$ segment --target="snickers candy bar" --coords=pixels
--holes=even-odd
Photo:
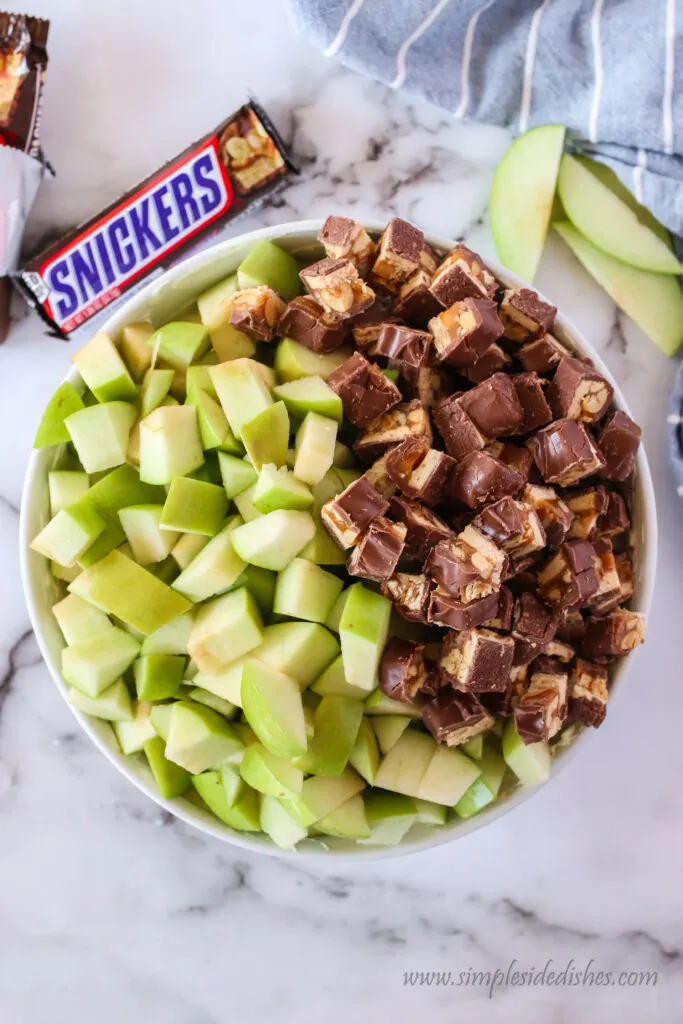
[[[551,409],[546,399],[543,388],[546,382],[539,377],[536,372],[529,372],[509,377],[512,383],[522,410],[522,417],[516,432],[520,434],[526,434],[541,428],[551,422],[553,418]]]
[[[427,617],[429,622],[436,625],[442,625],[454,630],[464,630],[491,622],[498,615],[499,607],[499,592],[495,591],[482,598],[466,603],[459,600],[440,587],[436,587],[430,594]]]
[[[382,583],[381,588],[382,593],[392,601],[394,608],[399,615],[408,621],[424,623],[428,623],[428,609],[432,583],[425,575],[419,574],[395,573],[390,579]]]
[[[433,274],[430,289],[432,295],[444,309],[466,298],[481,298],[492,299],[499,285],[492,273],[484,263],[480,256],[463,245],[457,245],[445,258]]]
[[[608,697],[607,670],[603,667],[580,658],[578,658],[572,670],[569,681],[569,720],[585,726],[599,727],[605,719]]]
[[[464,603],[469,603],[498,590],[507,569],[508,558],[490,539],[469,524],[457,537],[441,541],[431,551],[425,563],[424,571],[433,578],[440,588]]]
[[[356,544],[361,534],[375,518],[384,515],[390,504],[365,476],[361,476],[335,497],[324,503],[321,510],[321,518],[324,525],[340,548],[349,548]]]
[[[508,555],[515,559],[522,558],[542,549],[546,544],[545,533],[537,513],[531,506],[524,502],[507,497],[506,497],[482,510],[472,522],[472,526],[487,536]]]
[[[449,364],[458,368],[473,364],[484,355],[487,350],[502,335],[502,326],[498,317],[496,303],[487,299],[466,298],[454,304],[430,320],[428,326],[433,338],[438,361]]]
[[[289,303],[282,314],[277,332],[282,336],[289,337],[315,352],[324,353],[334,351],[342,345],[346,336],[346,329],[343,322],[325,313],[321,305],[309,296],[298,296]]]
[[[586,489],[575,494],[565,496],[566,503],[574,515],[568,534],[569,539],[590,539],[598,533],[598,525],[601,518],[607,510],[608,500],[605,487],[599,487]]]
[[[598,447],[605,461],[605,465],[601,470],[601,476],[610,481],[622,481],[628,479],[635,467],[637,454],[642,434],[641,428],[625,413],[617,410],[608,421],[600,433],[597,440]]]
[[[634,586],[632,565],[626,553],[613,555],[613,566],[618,582],[609,590],[599,592],[590,603],[591,609],[596,615],[604,615],[628,601],[633,594]],[[601,557],[601,542],[596,541],[595,545],[600,559]]]
[[[512,625],[512,613],[514,601],[512,593],[508,587],[503,585],[497,593],[498,605],[495,614],[489,619],[485,619],[481,624],[491,629],[500,630],[505,633],[509,633]]]
[[[380,327],[376,344],[373,354],[386,357],[396,362],[399,372],[403,372],[403,367],[416,371],[428,361],[433,337],[427,332],[405,326],[383,323]]]
[[[355,265],[348,259],[332,259],[326,258],[302,270],[299,275],[307,290],[328,314],[344,319],[356,316],[371,306],[375,300],[375,293],[359,275]]]
[[[431,366],[423,366],[418,369],[415,379],[410,381],[413,395],[428,408],[432,408],[437,402],[447,394],[450,389],[450,385],[445,373],[437,367]]]
[[[574,514],[567,503],[561,498],[552,487],[548,487],[528,484],[525,488],[522,499],[537,512],[546,536],[546,545],[553,550],[559,548],[567,536],[574,520]]]
[[[483,449],[486,442],[485,438],[463,408],[460,402],[461,394],[457,393],[437,401],[433,411],[434,421],[443,439],[447,450],[454,459],[460,459],[471,452]]]
[[[394,308],[395,315],[403,318],[410,323],[424,324],[437,314],[441,307],[429,290],[433,273],[421,266],[411,274],[400,286]]]
[[[606,536],[617,536],[630,529],[630,520],[624,498],[618,491],[607,491],[607,506],[598,523],[598,534]]]
[[[451,476],[451,496],[457,501],[476,512],[508,495],[513,495],[519,492],[524,484],[524,479],[519,473],[484,451],[477,451],[467,455],[457,464]]]
[[[589,602],[591,609],[597,613],[598,606],[601,614],[618,606],[621,602],[621,594],[622,590],[615,557],[610,538],[601,537],[596,539],[593,543],[597,558],[596,563],[596,570],[599,585],[597,590]]]
[[[430,447],[424,438],[410,438],[395,447],[388,453],[386,465],[388,475],[407,497],[418,499],[428,505],[438,504],[444,497],[447,491],[451,471],[455,463],[451,457],[443,452]]]
[[[393,218],[388,224],[381,238],[377,257],[372,268],[372,276],[380,281],[382,285],[392,291],[396,291],[403,282],[422,265],[424,245],[424,233],[400,218]]]
[[[538,432],[526,442],[544,481],[565,486],[572,486],[584,478],[602,470],[606,462],[581,422],[571,419],[561,419],[552,423]]]
[[[526,447],[520,447],[510,442],[496,441],[486,446],[486,451],[499,460],[520,474],[527,483],[534,464],[533,457]]]
[[[385,376],[378,367],[368,362],[360,353],[356,352],[332,372],[326,383],[340,396],[346,417],[357,427],[365,427],[378,417],[399,403],[402,397],[396,385]]]
[[[541,651],[541,656],[558,661],[568,665],[574,658],[576,653],[574,647],[567,643],[560,640],[556,637],[543,647]],[[540,657],[537,662],[540,664]]]
[[[548,664],[545,671],[534,671],[531,676],[529,686],[516,703],[513,713],[518,734],[526,745],[542,741],[547,742],[559,732],[567,716],[568,708],[568,673],[559,669],[553,670]]]
[[[579,420],[590,423],[598,420],[604,415],[613,397],[613,389],[604,376],[594,369],[586,362],[568,355],[561,360],[548,389],[549,400],[555,417]]]
[[[560,613],[557,623],[556,637],[560,641],[575,645],[581,640],[585,633],[585,621],[580,611],[576,609],[564,609]]]
[[[552,615],[533,593],[524,592],[515,599],[512,617],[512,636],[515,641],[514,664],[525,664],[533,660],[553,638],[555,634],[556,622]]]
[[[326,220],[317,238],[323,246],[328,257],[334,260],[345,259],[350,260],[355,266],[361,277],[365,277],[371,268],[376,249],[375,244],[365,228],[355,220],[341,216],[331,215]]]
[[[586,630],[581,645],[583,656],[596,661],[608,661],[616,657],[629,654],[636,647],[644,642],[645,632],[645,615],[621,608],[617,608],[605,616],[589,618],[586,622]]]
[[[379,667],[379,686],[383,693],[392,699],[411,704],[426,682],[428,673],[424,657],[424,646],[398,637],[391,637],[386,646]]]
[[[364,475],[367,480],[377,489],[384,498],[390,498],[397,492],[397,487],[389,477],[386,471],[386,465],[387,453],[385,452],[367,469]]]
[[[516,351],[516,357],[521,363],[524,369],[529,372],[535,372],[540,374],[547,373],[555,369],[563,358],[569,354],[569,350],[550,334],[545,334],[540,338],[524,345]]]
[[[390,503],[389,515],[406,526],[407,531],[405,543],[407,552],[422,564],[436,544],[443,540],[453,538],[453,532],[449,526],[429,509],[417,501],[411,501],[403,498],[393,497]]]
[[[528,342],[541,337],[551,328],[557,312],[557,308],[540,299],[537,293],[531,289],[506,289],[500,305],[500,318],[503,324],[505,338],[518,343]]]
[[[502,435],[516,434],[523,419],[523,411],[511,378],[502,373],[497,373],[462,395],[459,399],[461,406],[487,441],[492,441]]]
[[[285,310],[285,304],[278,294],[270,287],[264,285],[253,288],[237,291],[231,300],[230,315],[230,325],[255,341],[271,342],[274,338],[278,324]]]
[[[365,355],[372,355],[383,324],[397,324],[402,322],[398,317],[393,315],[390,306],[382,295],[378,295],[373,305],[358,316],[354,318],[351,327],[354,340],[357,346]]]
[[[512,364],[512,359],[498,344],[494,343],[488,349],[476,362],[460,368],[459,373],[474,383],[480,383],[494,374],[503,371]]]
[[[462,631],[449,633],[443,642],[437,664],[443,679],[456,689],[477,693],[486,692],[503,692],[507,689],[514,651],[514,640],[510,637],[505,637],[486,629],[469,628]]]
[[[390,448],[410,439],[423,441],[428,449],[432,441],[432,430],[428,411],[418,399],[410,402],[398,404],[372,421],[365,429],[354,445],[355,453],[364,460],[376,459]]]
[[[405,544],[406,528],[403,524],[393,522],[381,516],[373,520],[363,532],[347,560],[346,567],[349,574],[380,582],[388,580],[394,573]]]
[[[540,571],[538,576],[539,592],[540,596],[554,606],[559,608],[570,607],[584,607],[599,590],[599,580],[597,572],[597,557],[594,547],[585,540],[575,540],[564,543],[561,548]]]
[[[438,743],[445,744],[450,747],[457,746],[479,734],[487,731],[493,727],[494,719],[475,694],[456,691],[449,687],[441,687],[435,698],[424,705],[422,711],[424,724]]]

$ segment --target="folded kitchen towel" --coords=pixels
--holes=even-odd
[[[683,236],[683,0],[407,0],[287,0],[299,25],[327,54],[396,88],[407,87],[452,113],[453,117],[513,127],[517,132],[549,122],[568,126],[571,146],[610,165],[641,202],[675,233]]]

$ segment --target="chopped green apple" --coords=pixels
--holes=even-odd
[[[310,412],[314,412],[318,414],[341,423],[343,418],[343,411],[341,399],[329,386],[321,376],[310,376],[278,385],[273,390],[274,397],[284,402],[288,412],[294,419],[301,420]]]
[[[290,427],[288,413],[284,402],[278,401],[266,408],[252,419],[241,425],[241,440],[254,467],[258,472],[266,464],[273,464],[278,467],[283,466],[286,461]]]
[[[349,588],[349,592],[340,621],[339,632],[346,679],[352,685],[367,691],[371,690],[376,686],[378,668],[387,638],[392,605],[387,598],[370,590],[359,583]]]
[[[66,567],[62,566],[54,560],[50,560],[50,571],[52,576],[67,583],[71,582],[80,574],[81,570],[80,566]]]
[[[100,403],[106,403],[118,401],[127,402],[136,402],[138,397],[137,387],[129,371],[110,337],[104,331],[100,331],[75,354],[72,359],[87,386]]]
[[[234,807],[242,798],[246,794],[247,787],[240,773],[239,765],[228,762],[224,762],[219,769],[227,803],[229,807]]]
[[[69,442],[71,438],[65,423],[67,417],[85,408],[82,398],[74,386],[68,382],[63,382],[55,392],[48,403],[42,417],[32,446],[37,449]]]
[[[169,366],[175,370],[186,370],[188,366],[206,352],[210,344],[208,330],[203,324],[179,321],[167,323],[158,329],[148,338],[147,343],[151,350]]]
[[[309,512],[286,510],[276,510],[243,525],[234,531],[232,540],[235,550],[244,561],[274,571],[282,571],[312,538],[315,531],[314,522]]]
[[[447,816],[447,808],[443,805],[426,800],[416,799],[414,801],[417,813],[417,823],[433,825],[445,825]]]
[[[150,720],[158,737],[164,741],[164,745],[162,749],[165,749],[165,741],[167,740],[173,704],[174,703],[153,704],[150,711]]]
[[[381,753],[386,756],[396,744],[412,721],[411,717],[403,715],[387,715],[385,716],[378,716],[374,718],[372,725],[378,741]]]
[[[144,482],[156,484],[170,484],[174,477],[182,477],[199,468],[205,462],[198,425],[196,408],[192,405],[160,406],[140,422],[140,479]]]
[[[137,409],[132,405],[118,400],[94,406],[87,407],[66,417],[64,421],[81,463],[87,473],[97,473],[123,464],[126,460],[130,432],[137,417]]]
[[[230,453],[241,454],[242,446],[232,433],[227,418],[217,400],[212,397],[204,391],[198,391],[192,403],[196,406],[199,427],[202,444],[205,450],[219,449]]]
[[[50,507],[50,512],[53,517],[60,511],[80,500],[87,492],[90,486],[88,475],[83,471],[53,470],[48,473],[48,484]]]
[[[242,707],[241,688],[244,667],[249,660],[253,660],[253,655],[248,654],[235,660],[218,672],[204,673],[200,671],[195,677],[194,683],[198,686],[238,707]]]
[[[253,504],[263,515],[278,509],[303,510],[309,508],[313,501],[313,494],[307,485],[295,478],[292,472],[283,466],[279,468],[273,464],[264,464],[259,474],[253,494]]]
[[[294,763],[308,774],[328,776],[339,776],[344,771],[355,743],[363,715],[363,708],[360,702],[346,697],[336,696],[324,696],[314,712],[313,722],[314,732],[306,753],[295,759]]]
[[[338,655],[339,645],[335,638],[320,624],[309,622],[285,622],[268,626],[264,629],[261,646],[253,652],[258,659],[278,671],[295,679],[302,690],[309,686],[326,666]]]
[[[370,722],[367,718],[362,718],[356,741],[349,756],[349,765],[357,771],[369,785],[374,785],[380,759],[380,753],[375,733]]]
[[[133,712],[131,698],[123,679],[119,679],[106,689],[96,698],[90,697],[75,687],[70,687],[68,694],[68,702],[78,710],[93,717],[112,722],[133,722]]]
[[[307,829],[296,822],[285,804],[273,796],[262,796],[260,811],[260,822],[261,830],[269,836],[276,846],[283,849],[292,849],[303,839],[307,836]]]
[[[343,659],[340,653],[312,683],[311,690],[320,696],[333,695],[348,697],[362,702],[366,696],[366,691],[348,684],[344,676]]]
[[[297,478],[308,484],[318,484],[332,466],[338,424],[333,420],[313,412],[308,412],[296,434],[294,474]]]
[[[349,348],[344,347],[333,352],[319,355],[290,338],[283,338],[279,343],[276,350],[274,365],[279,381],[285,383],[307,377],[316,376],[326,380],[334,370],[353,354]]]
[[[165,499],[165,490],[161,487],[142,482],[137,471],[131,465],[123,465],[106,474],[92,486],[83,500],[90,502],[105,519],[107,524],[105,530],[79,560],[81,565],[86,568],[99,560],[115,548],[119,547],[126,539],[118,514],[122,508],[150,504],[162,504]]]
[[[352,589],[349,586],[340,593],[325,622],[326,627],[334,632],[338,633],[342,615]]]
[[[247,748],[240,763],[240,774],[246,783],[265,795],[281,798],[290,798],[301,795],[303,783],[303,772],[289,761],[275,755],[260,743],[254,743]]]
[[[483,754],[484,744],[484,734],[481,733],[460,744],[460,750],[468,756],[476,760],[480,760]]]
[[[532,786],[539,785],[547,781],[550,775],[551,761],[550,749],[547,743],[541,741],[526,745],[517,731],[514,719],[509,719],[505,724],[502,743],[502,748],[504,760],[523,786]]]
[[[436,750],[427,770],[421,781],[417,795],[419,798],[453,807],[482,772],[478,764],[456,749],[452,749],[444,746],[437,746]]]
[[[315,825],[316,832],[339,838],[360,839],[368,839],[371,833],[366,814],[364,801],[362,795],[356,795],[329,814],[317,821]]]
[[[303,558],[294,558],[287,567],[278,574],[273,610],[277,614],[319,623],[324,623],[343,587],[343,581]]]
[[[74,594],[69,594],[52,607],[52,612],[68,645],[74,645],[95,639],[105,633],[112,628],[112,624],[107,615],[79,597]]]
[[[210,541],[209,537],[197,534],[191,534],[182,534],[171,550],[171,556],[175,561],[181,570],[186,569],[201,551]]]
[[[200,295],[197,300],[202,322],[208,330],[213,348],[219,359],[225,361],[252,356],[256,350],[254,342],[246,335],[231,325],[230,320],[233,297],[238,288],[237,275],[233,273],[230,277],[217,283]]]
[[[185,612],[170,621],[145,637],[141,647],[141,654],[185,654],[193,623],[193,613]]]
[[[130,755],[142,751],[146,742],[156,737],[156,733],[150,719],[151,704],[137,701],[132,704],[133,721],[113,722],[113,729],[119,744],[121,751],[124,755]]]
[[[140,321],[126,325],[122,330],[119,345],[119,350],[124,361],[135,381],[139,383],[143,380],[146,372],[152,365],[152,353],[147,344],[147,340],[154,331],[153,325],[148,321]]]
[[[210,368],[210,374],[222,408],[226,416],[232,431],[237,438],[241,438],[241,427],[253,419],[274,403],[269,388],[264,376],[262,364],[248,358],[241,358],[229,361]]]
[[[301,815],[303,821],[312,824],[330,814],[349,800],[363,791],[365,784],[363,780],[355,771],[347,767],[341,775],[336,777],[314,776],[304,780],[300,802],[292,801],[292,808]]]
[[[302,287],[299,273],[301,266],[295,258],[274,243],[268,240],[263,240],[256,244],[237,268],[237,281],[239,289],[253,288],[262,285],[267,285],[279,294],[287,303],[302,292]]]
[[[206,706],[184,701],[178,701],[172,705],[165,756],[169,760],[181,766],[194,775],[219,764],[223,761],[241,754],[243,750],[243,744],[228,722],[219,714]]]
[[[163,561],[170,553],[179,536],[178,532],[161,528],[164,505],[137,505],[122,509],[118,513],[120,521],[137,562],[142,565],[146,565]]]
[[[247,786],[234,804],[230,805],[227,798],[220,773],[215,771],[208,771],[192,777],[191,782],[199,795],[216,817],[235,830],[240,831],[257,832],[261,831],[260,816],[260,807],[258,793]]]
[[[240,589],[215,598],[198,608],[188,644],[188,652],[203,673],[215,673],[260,645],[263,633],[261,615],[253,598],[245,588]]]
[[[300,553],[302,557],[317,565],[344,565],[348,554],[337,546],[319,519],[314,518],[315,532],[313,537]]]
[[[228,500],[223,487],[202,481],[185,477],[176,477],[171,482],[166,501],[163,507],[160,524],[162,530],[175,531],[174,543],[178,532],[199,534],[212,537],[216,535],[221,528],[227,512]]]
[[[305,753],[307,745],[303,708],[299,686],[295,680],[255,660],[246,663],[242,675],[241,697],[245,718],[263,745],[275,755],[284,758],[291,758]]]
[[[231,538],[233,532],[242,522],[241,517],[234,515],[197,555],[194,559],[172,583],[173,588],[195,603],[201,602],[225,590],[233,585],[245,569],[246,564],[234,551]]]
[[[366,818],[370,831],[370,838],[358,840],[363,845],[395,846],[400,843],[417,819],[416,803],[407,796],[396,793],[374,790],[364,796]]]
[[[376,776],[375,785],[380,788],[414,797],[422,796],[426,799],[434,798],[420,792],[421,783],[437,751],[437,747],[433,739],[426,734],[415,730],[409,730],[404,733],[381,762]]]
[[[500,790],[507,767],[506,763],[501,754],[487,746],[484,750],[482,757],[476,762],[482,773],[472,784],[454,806],[455,813],[461,818],[466,819],[477,813],[496,799]]]
[[[277,573],[251,565],[247,565],[243,571],[229,589],[236,589],[240,586],[245,586],[253,596],[262,614],[266,616],[272,613]]]
[[[89,697],[96,698],[122,675],[131,665],[139,653],[140,645],[130,634],[123,630],[113,626],[109,630],[98,635],[93,639],[63,648],[61,654],[62,673],[66,681]]]
[[[150,368],[146,373],[142,383],[141,400],[141,417],[147,416],[165,400],[170,390],[175,372],[171,369],[154,369]]]
[[[199,393],[204,393],[215,399],[218,397],[210,375],[209,366],[218,364],[215,362],[208,364],[198,364],[187,368],[186,375],[186,399],[188,403],[194,403]]]
[[[624,311],[662,351],[666,355],[673,356],[683,340],[683,294],[676,278],[632,267],[597,248],[568,222],[563,221],[553,224],[555,230],[583,265],[620,309]]]
[[[353,468],[355,461],[353,453],[349,447],[338,440],[335,444],[333,467],[336,468],[349,469]]]
[[[31,542],[31,549],[66,567],[73,566],[104,530],[106,525],[105,521],[93,506],[83,500],[59,511]]]
[[[194,702],[206,705],[219,713],[227,719],[233,718],[237,711],[237,706],[201,687],[195,686],[190,689],[187,695],[188,699]]]
[[[223,484],[228,498],[232,500],[256,483],[258,474],[252,465],[243,459],[219,451],[218,457]]]
[[[408,716],[417,719],[421,719],[421,714],[420,709],[399,701],[394,700],[386,695],[378,687],[365,699],[365,714],[374,718],[376,716]]]
[[[140,657],[134,662],[133,669],[137,694],[140,701],[158,701],[173,697],[178,694],[183,678],[186,660],[182,655],[153,654],[147,654]]]
[[[532,281],[536,272],[547,234],[565,137],[565,128],[561,125],[550,124],[535,128],[519,136],[511,145],[498,165],[493,180],[489,202],[489,214],[492,232],[499,260],[525,280]]]
[[[185,793],[191,784],[191,776],[184,768],[168,760],[165,756],[165,740],[159,736],[145,740],[143,747],[150,769],[163,799],[170,800]],[[173,705],[162,705],[152,709],[152,715],[163,708],[168,708],[170,713]]]

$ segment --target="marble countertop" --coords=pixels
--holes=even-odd
[[[429,1020],[538,1023],[680,1021],[683,992],[683,899],[680,883],[683,813],[677,788],[683,771],[680,713],[683,517],[667,461],[665,410],[676,367],[626,321],[557,241],[551,240],[537,283],[603,352],[644,431],[657,491],[661,543],[657,590],[648,638],[603,728],[556,781],[505,819],[457,843],[416,856],[354,866],[276,860],[233,850],[186,827],[160,811],[112,768],[79,730],[39,658],[21,593],[17,544],[22,477],[40,410],[67,369],[76,344],[49,339],[35,316],[25,314],[0,352],[0,613],[0,1020],[13,1024],[108,1024],[122,1020],[169,1024],[357,1022]],[[42,138],[59,176],[45,183],[32,219],[29,238],[36,243],[90,213],[223,118],[251,88],[272,114],[302,164],[303,175],[276,200],[234,226],[234,231],[336,211],[383,219],[395,213],[493,254],[484,210],[492,171],[507,142],[502,130],[454,124],[439,112],[344,71],[295,36],[279,0],[240,5],[216,0],[128,0],[96,4],[82,0],[34,0],[32,13],[53,17]],[[468,971],[540,970],[549,959],[557,972],[572,962],[575,970],[657,972],[657,985],[535,985],[467,984]],[[406,985],[403,972],[452,972],[451,984]]]

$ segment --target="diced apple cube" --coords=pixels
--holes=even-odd
[[[262,639],[262,622],[258,607],[245,587],[217,598],[198,608],[188,646],[188,652],[195,661],[202,673],[215,673],[258,646]]]
[[[75,645],[65,647],[61,653],[62,674],[67,682],[92,698],[96,698],[128,669],[139,653],[140,645],[130,634],[119,628],[112,626],[109,630],[98,635],[94,638]]]
[[[106,614],[74,594],[69,594],[52,607],[52,612],[68,645],[75,645],[97,638],[114,627]]]
[[[247,748],[240,763],[240,773],[245,782],[263,794],[283,799],[297,796],[301,794],[303,783],[303,772],[289,761],[275,755],[260,743],[254,743]]]
[[[185,477],[177,477],[172,480],[160,520],[160,525],[163,530],[200,534],[213,537],[219,531],[227,513],[228,500],[223,487],[202,481]]]
[[[361,584],[355,584],[350,589],[339,624],[339,632],[346,679],[352,685],[369,691],[375,688],[379,664],[387,638],[392,605],[387,598],[368,589]]]
[[[90,486],[88,475],[81,471],[53,470],[48,473],[48,484],[50,504],[50,512],[53,517],[63,509],[79,501],[87,492]]]
[[[165,756],[165,740],[159,736],[146,740],[143,747],[151,772],[163,798],[169,800],[181,795],[191,786],[191,776],[185,769],[168,760]],[[156,712],[168,708],[169,718],[173,705],[161,705],[152,709],[151,716]]]
[[[282,571],[291,561],[313,537],[315,530],[314,522],[310,514],[306,512],[283,510],[276,510],[243,525],[234,531],[232,540],[235,550],[244,561],[271,570]]]
[[[241,427],[273,404],[268,384],[265,382],[262,365],[249,358],[239,358],[210,368],[210,372],[220,403],[235,436],[241,438]]]
[[[324,696],[313,714],[314,732],[306,753],[295,760],[295,764],[308,774],[328,776],[340,776],[345,769],[357,737],[363,715],[363,706],[359,701],[340,696]]]
[[[153,354],[155,353],[169,366],[176,370],[186,370],[189,365],[207,351],[210,343],[207,328],[202,324],[183,321],[177,321],[165,324],[157,330],[148,338],[147,343]]]
[[[296,681],[262,663],[253,660],[246,663],[243,672],[241,694],[243,711],[247,721],[265,747],[278,757],[291,758],[305,753],[307,745],[306,731],[300,690]]]
[[[338,655],[339,645],[335,638],[321,625],[311,622],[283,622],[268,626],[264,629],[262,645],[252,653],[255,657],[281,672],[297,680],[302,690],[311,684],[323,670]]]
[[[249,787],[244,786],[244,790],[237,801],[231,805],[228,801],[222,779],[221,774],[215,771],[208,771],[195,776],[190,781],[204,802],[216,816],[230,827],[239,831],[261,831],[260,818],[260,804],[257,792]]]
[[[355,743],[349,756],[349,763],[365,780],[370,786],[374,784],[380,760],[380,752],[374,731],[368,719],[363,718],[361,722]]]
[[[206,544],[178,577],[172,583],[173,588],[195,603],[201,602],[232,586],[246,567],[246,563],[234,551],[232,543],[232,532],[243,523],[241,517],[233,516],[219,533]]]
[[[146,373],[142,383],[141,406],[141,416],[146,417],[164,401],[170,390],[174,377],[174,371],[170,369],[150,369]]]
[[[120,401],[125,402],[135,402],[138,396],[136,386],[125,364],[112,340],[104,331],[100,331],[75,354],[72,358],[81,376],[90,390],[101,403]]]
[[[526,745],[518,733],[513,719],[509,719],[504,727],[502,749],[504,759],[508,766],[514,773],[522,785],[527,786],[539,785],[547,781],[550,775],[551,762],[550,749],[547,743],[541,741]]]
[[[179,536],[178,532],[161,529],[163,505],[139,505],[122,509],[118,512],[120,521],[137,562],[142,565],[161,562],[169,555]]]
[[[176,696],[180,688],[183,677],[186,661],[185,657],[178,655],[156,654],[149,654],[138,657],[133,666],[136,689],[139,700],[144,701],[159,701]]]
[[[318,376],[326,380],[334,370],[349,358],[353,352],[345,346],[333,352],[319,355],[290,338],[284,338],[279,343],[276,350],[274,365],[279,380],[284,383],[307,377]]]
[[[58,512],[35,538],[31,543],[32,549],[66,567],[72,566],[105,529],[106,523],[93,506],[83,500]]]
[[[192,406],[159,407],[140,422],[140,480],[155,484],[170,484],[174,477],[182,477],[194,471],[204,463],[204,458],[198,426],[196,409]]]
[[[120,722],[133,721],[133,712],[131,699],[127,688],[123,680],[119,679],[111,685],[96,698],[89,697],[77,688],[71,687],[68,692],[69,703],[78,710],[93,717],[113,722]]]
[[[64,421],[81,463],[87,473],[96,473],[125,463],[130,433],[137,416],[137,411],[133,405],[119,401],[114,401],[95,406],[89,406],[66,417]]]
[[[284,402],[275,402],[247,422],[243,423],[241,429],[241,438],[251,461],[256,470],[260,470],[264,464],[269,463],[279,467],[285,465],[289,439],[289,419]]]
[[[299,273],[301,266],[295,258],[274,243],[269,240],[263,240],[255,245],[239,266],[237,270],[237,282],[240,289],[254,288],[260,285],[267,285],[279,294],[287,302],[301,293],[302,287]]]
[[[229,499],[233,499],[255,483],[258,475],[252,464],[241,458],[219,452],[218,457],[224,488]]]
[[[482,772],[476,763],[458,750],[446,746],[438,745],[432,759],[415,795],[420,798],[451,807],[455,805]]]
[[[227,721],[215,711],[205,706],[185,701],[173,703],[164,757],[193,774],[197,774],[227,759],[241,754],[244,748],[239,738]]]
[[[397,793],[374,790],[364,796],[366,815],[371,834],[369,838],[357,840],[360,844],[371,846],[396,846],[401,842],[417,819],[417,812],[414,800],[406,796]]]
[[[343,411],[341,399],[320,376],[311,376],[302,378],[278,385],[273,390],[274,397],[284,402],[290,415],[295,419],[302,420],[310,412],[314,412],[323,416],[341,423],[343,418]]]
[[[274,613],[313,622],[324,623],[343,588],[343,582],[337,577],[302,558],[295,558],[278,576],[273,609]]]
[[[296,435],[294,475],[305,483],[314,484],[320,482],[333,464],[337,426],[337,422],[313,412],[307,414]]]
[[[233,274],[225,280],[219,282],[199,296],[197,303],[203,324],[207,327],[213,348],[220,360],[225,361],[252,356],[256,349],[254,342],[245,334],[239,331],[231,325],[230,320],[233,297],[238,288],[237,275]]]
[[[292,472],[285,467],[278,468],[271,463],[263,466],[259,475],[253,495],[253,502],[256,508],[263,514],[279,509],[302,510],[309,508],[313,501],[313,494],[307,485],[295,478]]]

